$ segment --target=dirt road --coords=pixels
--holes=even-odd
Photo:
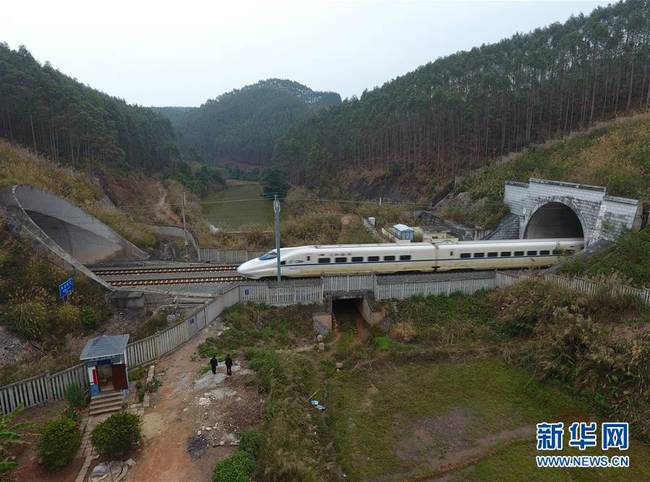
[[[126,481],[209,481],[217,461],[226,457],[235,450],[240,433],[258,423],[260,419],[261,399],[255,388],[249,382],[254,375],[248,370],[242,369],[236,362],[232,377],[226,377],[224,366],[220,364],[216,376],[209,371],[201,376],[200,369],[208,365],[207,361],[196,356],[196,348],[207,336],[214,335],[223,328],[218,324],[209,328],[168,357],[164,358],[156,368],[156,376],[164,383],[153,396],[151,408],[145,409],[143,428],[144,443],[136,458],[137,465],[130,470]]]

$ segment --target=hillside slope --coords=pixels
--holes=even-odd
[[[456,188],[455,195],[439,206],[441,214],[454,220],[468,224],[485,226],[491,224],[488,220],[494,220],[501,208],[505,180],[526,181],[532,177],[603,186],[607,187],[609,194],[650,201],[650,114],[644,114],[604,124],[582,133],[577,133],[563,140],[551,143],[547,146],[533,147],[513,156],[509,160],[491,165],[473,172]]]
[[[486,45],[438,59],[379,87],[318,114],[294,129],[278,143],[274,159],[290,173],[292,182],[303,183],[314,177],[327,177],[329,173],[348,170],[393,172],[392,178],[399,183],[402,173],[415,173],[415,182],[401,183],[408,195],[419,194],[427,188],[417,189],[418,182],[434,186],[457,175],[486,164],[489,160],[587,127],[598,121],[650,108],[650,0],[628,0],[595,10],[590,16],[579,16],[527,34],[519,34],[495,44]]]
[[[279,79],[268,79],[227,93],[208,101],[199,108],[173,107],[158,108],[157,111],[168,117],[187,143],[207,160],[217,163],[232,162],[239,162],[251,164],[263,164],[270,161],[275,144],[278,138],[286,134],[288,130],[302,122],[320,110],[339,104],[341,100],[338,94],[331,92],[318,92],[296,82]]]

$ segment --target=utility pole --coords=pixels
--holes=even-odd
[[[273,203],[274,212],[275,228],[275,243],[277,258],[277,281],[281,281],[281,268],[280,245],[280,202],[278,198],[276,193]]]
[[[186,197],[185,191],[183,191],[182,210],[182,218],[184,235],[185,255],[185,260],[189,259],[188,246],[188,239],[186,225],[185,211]]]

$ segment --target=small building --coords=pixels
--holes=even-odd
[[[403,224],[395,224],[393,227],[393,231],[398,240],[403,240],[412,241],[414,236],[414,232],[413,228]]]
[[[103,392],[123,391],[125,395],[128,389],[127,346],[130,335],[118,335],[114,336],[102,335],[89,340],[84,347],[79,359],[86,365],[88,376],[91,398]]]

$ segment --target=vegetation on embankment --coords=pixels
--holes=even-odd
[[[650,228],[646,228],[637,232],[631,232],[625,233],[618,239],[617,243],[596,254],[585,261],[579,259],[571,260],[563,267],[562,271],[567,274],[579,276],[610,276],[614,274],[624,283],[650,289]]]
[[[546,146],[533,147],[504,162],[492,165],[472,173],[456,188],[456,195],[442,205],[440,215],[469,224],[487,224],[504,213],[503,203],[504,183],[508,180],[526,182],[531,177],[603,186],[607,187],[609,194],[644,200],[650,200],[650,114],[644,114],[628,119],[623,119],[569,137]]]
[[[104,297],[104,290],[83,276],[75,276],[75,290],[65,301],[58,298],[58,285],[71,275],[52,263],[40,253],[35,252],[28,242],[17,239],[10,235],[0,216],[0,323],[22,339],[29,341],[36,349],[31,358],[27,355],[26,363],[3,365],[0,369],[0,385],[48,370],[65,368],[78,362],[78,352],[71,353],[69,345],[71,334],[85,335],[101,329],[112,313]]]
[[[642,442],[650,439],[650,425],[644,416],[648,409],[648,374],[644,367],[650,352],[650,340],[644,333],[650,318],[650,310],[625,297],[612,297],[603,292],[590,296],[567,292],[534,279],[498,291],[423,297],[384,303],[392,323],[387,334],[371,328],[365,341],[353,333],[355,327],[339,321],[337,339],[327,338],[325,353],[310,349],[308,308],[273,308],[257,305],[235,306],[223,315],[227,329],[221,336],[207,341],[199,350],[204,356],[229,351],[245,357],[248,366],[258,372],[259,389],[266,394],[265,417],[259,429],[262,440],[254,475],[269,480],[326,480],[346,477],[350,480],[369,480],[382,475],[397,478],[437,477],[446,474],[454,480],[476,479],[470,465],[483,473],[495,473],[496,455],[507,453],[510,472],[523,477],[534,471],[534,424],[544,421],[627,420],[636,439],[631,442],[632,467],[624,475],[639,479],[649,477],[650,448]],[[570,477],[568,469],[548,472],[548,479]],[[326,407],[321,413],[307,402],[311,396]],[[592,473],[594,480],[610,480],[611,474]],[[603,455],[600,449],[589,449],[587,455]],[[544,481],[545,473],[533,472]]]

